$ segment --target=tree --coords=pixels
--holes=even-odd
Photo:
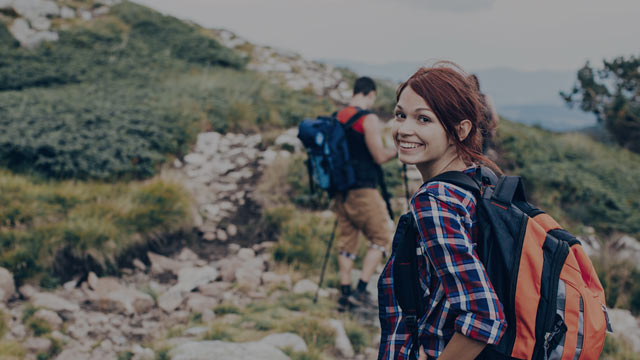
[[[594,113],[600,123],[604,124],[606,129],[610,132],[619,144],[635,152],[640,153],[640,57],[629,56],[629,58],[619,57],[611,61],[604,60],[602,69],[592,69],[588,61],[577,73],[577,82],[569,93],[559,92],[569,106],[579,105],[582,111]]]

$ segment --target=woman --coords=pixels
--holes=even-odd
[[[419,336],[419,359],[474,359],[486,345],[497,343],[507,327],[502,307],[474,250],[475,199],[472,193],[454,185],[428,180],[446,171],[462,171],[472,177],[480,163],[498,168],[481,154],[481,136],[478,125],[481,120],[482,105],[477,91],[466,75],[454,63],[440,62],[431,67],[420,69],[398,88],[393,135],[399,158],[403,163],[416,165],[425,182],[411,198],[411,207],[419,232],[418,270],[426,313],[418,322]],[[407,328],[394,294],[392,269],[394,259],[392,255],[379,279],[380,316],[382,331],[379,359],[410,359],[409,354],[414,340]]]

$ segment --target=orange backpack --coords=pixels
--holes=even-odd
[[[447,172],[429,180],[447,182],[473,192],[476,197],[476,220],[479,227],[476,241],[476,251],[503,306],[507,322],[506,331],[498,345],[488,345],[478,359],[540,359],[549,360],[598,359],[603,348],[606,331],[611,331],[607,313],[604,292],[593,265],[577,239],[563,228],[550,216],[526,202],[521,177],[503,176],[499,179],[487,168],[482,168],[473,179],[462,172]],[[407,213],[400,222],[393,246],[394,254],[408,258],[395,261],[399,268],[394,270],[394,283],[398,286],[396,298],[405,315],[415,314],[418,321],[425,313],[415,297],[417,283],[410,280],[415,267],[416,229],[400,229],[401,226],[415,226],[412,215]],[[417,338],[417,330],[409,329]]]

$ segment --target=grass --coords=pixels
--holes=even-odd
[[[0,169],[0,265],[11,270],[18,285],[28,278],[39,277],[53,269],[56,256],[64,248],[81,261],[91,261],[105,269],[115,268],[117,258],[133,246],[144,242],[150,234],[174,232],[188,223],[191,198],[180,186],[157,179],[143,182],[109,184],[96,182],[50,181],[27,176],[16,175]]]

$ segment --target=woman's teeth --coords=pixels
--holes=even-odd
[[[400,142],[399,144],[401,148],[406,149],[412,149],[416,148],[420,146],[422,146],[422,144],[406,142]]]

